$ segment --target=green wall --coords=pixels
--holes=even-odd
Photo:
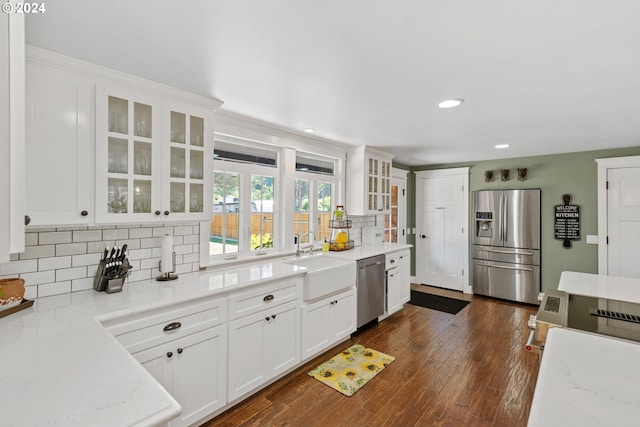
[[[640,155],[640,146],[623,149],[616,149],[553,155],[452,164],[411,167],[412,172],[417,171],[461,167],[470,167],[470,199],[473,191],[484,189],[518,189],[541,188],[541,285],[543,290],[557,288],[561,272],[566,270],[590,273],[597,273],[597,245],[586,244],[586,235],[597,235],[597,164],[594,159],[602,158]],[[572,242],[572,248],[563,248],[562,241],[554,239],[554,206],[562,203],[562,194],[570,194],[572,198],[571,203],[580,206],[580,240]],[[409,174],[407,209],[407,227],[415,227],[415,174]],[[528,168],[528,179],[524,181],[517,181],[517,168]],[[505,182],[500,181],[500,169],[510,169],[510,179]],[[484,182],[484,170],[494,170],[493,182]],[[407,243],[415,244],[415,235],[408,235]],[[412,275],[415,275],[415,262],[412,262]],[[470,210],[473,204],[470,200]]]

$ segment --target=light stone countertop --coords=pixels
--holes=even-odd
[[[605,426],[638,426],[640,422],[640,391],[638,387],[640,383],[640,345],[630,342],[563,328],[551,328],[548,333],[528,422],[528,427]]]
[[[32,307],[0,319],[0,334],[2,341],[0,352],[0,402],[3,402],[0,424],[14,426],[90,426],[161,425],[178,416],[181,410],[180,406],[96,319],[103,320],[197,299],[304,274],[305,268],[285,263],[279,258],[265,262],[186,274],[171,282],[159,282],[154,280],[126,283],[122,292],[114,294],[99,293],[91,290],[37,299]],[[329,255],[349,259],[359,259],[412,247],[408,245],[382,244],[361,247],[342,252],[330,252]]]
[[[563,271],[558,286],[558,290],[564,291],[570,294],[589,296],[637,303],[640,303],[640,279],[623,277]]]

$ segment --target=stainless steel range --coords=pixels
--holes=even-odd
[[[537,352],[544,349],[544,344],[548,330],[553,327],[564,327],[632,341],[640,342],[640,304],[598,297],[570,294],[563,291],[547,290],[536,315],[530,318],[528,326],[533,329],[525,346],[526,351]]]

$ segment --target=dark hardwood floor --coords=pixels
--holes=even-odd
[[[523,348],[528,336],[527,321],[530,314],[535,314],[537,308],[478,296],[469,296],[458,293],[451,296],[472,300],[457,316],[408,304],[404,309],[384,321],[331,349],[280,380],[205,424],[206,427],[227,426],[495,426],[515,427],[526,425],[538,371],[537,355],[525,352]],[[307,376],[308,371],[356,342],[394,356],[396,360],[350,398]],[[446,295],[448,291],[437,291]]]

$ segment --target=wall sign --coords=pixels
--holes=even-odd
[[[571,195],[566,194],[562,196],[564,204],[555,206],[555,212],[554,231],[555,239],[563,240],[563,245],[566,249],[571,247],[571,240],[580,240],[580,207],[577,205],[570,205]]]

